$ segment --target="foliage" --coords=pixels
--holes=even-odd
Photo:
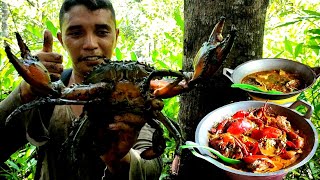
[[[184,23],[183,14],[183,0],[178,0],[127,0],[118,2],[113,0],[117,15],[117,23],[120,30],[120,36],[118,40],[118,45],[114,53],[115,60],[130,59],[147,62],[159,69],[169,69],[178,70],[182,68]],[[320,30],[319,26],[320,18],[319,12],[320,2],[309,0],[271,0],[266,20],[264,47],[264,57],[280,57],[295,60],[311,66],[320,66],[319,53]],[[9,5],[10,15],[7,21],[10,33],[8,37],[0,36],[0,41],[6,40],[10,44],[14,51],[18,52],[13,32],[20,32],[33,53],[42,48],[42,31],[47,28],[55,35],[58,30],[58,11],[62,0],[38,0],[28,1],[20,0],[16,1],[2,0]],[[3,170],[0,174],[8,179],[32,179],[35,169],[34,165],[36,161],[33,155],[35,147],[28,144],[23,148],[16,152],[6,163],[10,169]],[[20,83],[21,79],[7,60],[4,50],[0,45],[0,102]],[[286,179],[320,179],[320,161],[320,150],[318,149],[316,155],[304,166],[289,173]],[[319,89],[320,83],[319,79],[312,87],[298,97],[311,103],[315,109],[311,119],[320,132],[320,116]],[[168,175],[171,161],[173,157],[174,142],[166,130],[164,136],[168,139],[166,151],[163,156],[164,168],[161,179],[165,179]],[[170,118],[176,120],[179,109],[179,97],[164,100],[166,105],[163,111]],[[70,63],[67,54],[61,46],[56,38],[54,38],[53,50],[63,55],[65,68],[70,67]]]
[[[268,16],[266,20],[264,47],[264,57],[274,57],[285,58],[295,60],[313,67],[314,66],[320,66],[319,55],[319,42],[320,40],[319,31],[320,21],[319,23],[320,14],[316,8],[319,4],[319,2],[315,3],[310,3],[298,0],[284,1],[279,1],[273,0],[268,9]]]
[[[117,59],[124,59],[132,57],[132,53],[134,53],[139,61],[144,61],[150,63],[158,69],[167,69],[178,70],[182,68],[183,33],[184,29],[183,13],[183,1],[179,0],[157,0],[155,1],[142,1],[138,3],[130,1],[125,4],[127,2],[122,2],[119,4],[115,3],[115,9],[125,13],[117,15],[118,22],[120,30],[120,35],[116,52]],[[173,138],[170,136],[168,131],[164,128],[164,136],[167,140],[167,147],[162,157],[164,168],[162,172],[161,179],[165,178],[169,176],[170,168],[174,153],[175,144]],[[178,96],[164,101],[166,105],[164,106],[163,113],[168,117],[174,120],[177,119],[179,108],[179,100]],[[130,9],[137,9],[137,11],[127,11],[128,7]]]
[[[320,12],[319,14],[320,6],[319,1],[309,1],[291,0],[287,1],[277,0],[272,0],[268,9],[268,16],[266,20],[266,25],[264,43],[264,57],[276,57],[294,60],[313,67],[320,67]],[[315,155],[310,161],[300,168],[288,173],[285,179],[320,179],[320,164],[319,160],[320,156],[320,149],[318,148]],[[302,99],[310,103],[314,107],[314,111],[311,120],[316,127],[319,134],[320,130],[320,91],[319,93],[320,85],[320,81],[319,77],[312,87],[299,95],[298,99]]]
[[[26,147],[12,154],[10,159],[6,161],[6,163],[7,167],[3,167],[0,172],[0,177],[4,177],[9,180],[10,180],[33,179],[35,171],[36,165],[36,161],[35,157],[36,153],[36,149],[33,145],[27,144]]]

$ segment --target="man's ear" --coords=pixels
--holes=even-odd
[[[57,32],[57,37],[62,46],[63,46],[62,36],[61,32]]]
[[[120,31],[118,27],[116,30],[116,37],[114,46],[116,46],[118,40],[119,32]]]
[[[116,30],[116,39],[118,39],[119,33],[119,32],[120,31],[118,27]]]

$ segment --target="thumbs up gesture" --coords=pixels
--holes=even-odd
[[[49,30],[45,30],[44,33],[44,39],[42,51],[38,52],[36,55],[44,66],[46,67],[50,74],[51,81],[55,81],[59,79],[60,79],[63,68],[62,62],[63,60],[63,56],[57,53],[52,52],[53,40],[53,38],[52,34]]]

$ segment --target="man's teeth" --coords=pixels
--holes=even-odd
[[[84,60],[90,61],[94,61],[100,59],[100,57],[87,57],[83,59],[86,59]]]

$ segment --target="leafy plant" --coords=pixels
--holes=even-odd
[[[291,59],[313,67],[315,66],[320,67],[320,61],[319,54],[320,46],[320,14],[317,10],[320,6],[320,2],[309,2],[296,0],[286,1],[281,1],[273,0],[269,7],[268,16],[266,24],[266,34],[264,44],[264,57],[277,57]],[[314,156],[310,161],[300,168],[299,168],[288,173],[285,179],[319,179],[320,173],[320,164],[319,160],[320,150],[318,148]],[[319,77],[311,88],[303,92],[299,95],[298,99],[302,99],[310,103],[314,107],[314,111],[312,115],[311,120],[316,127],[319,134],[320,130],[320,95],[319,91],[320,82]]]
[[[1,171],[0,176],[4,177],[9,180],[18,180],[25,179],[25,180],[29,179],[33,179],[35,171],[36,166],[36,161],[35,157],[36,153],[36,148],[33,146],[29,144],[28,143],[25,147],[11,155],[11,158],[4,163],[8,166],[6,167],[2,167]]]

